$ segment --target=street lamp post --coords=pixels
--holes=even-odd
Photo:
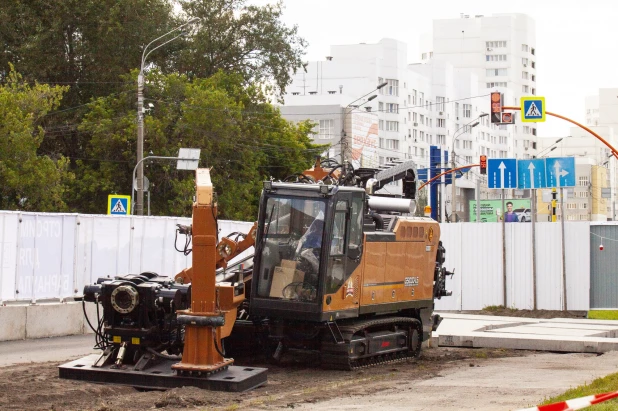
[[[389,83],[383,82],[374,89],[362,96],[353,101],[346,106],[342,112],[341,119],[341,138],[340,142],[341,160],[341,164],[343,165],[345,161],[345,156],[347,141],[346,137],[345,124],[346,117],[349,112],[351,112],[350,108],[357,108],[363,105],[376,98],[378,95],[373,95],[364,102],[356,107],[352,107],[354,103],[360,100],[370,94],[376,91],[381,89]]]
[[[488,116],[488,113],[483,113],[475,119],[463,126],[456,130],[453,136],[452,146],[451,151],[451,163],[452,169],[456,169],[455,157],[455,142],[458,137],[466,132],[466,128],[469,127],[469,129],[476,127],[480,124],[479,119]],[[452,186],[451,205],[451,215],[449,219],[450,222],[456,222],[456,203],[457,205],[456,196],[456,175],[453,173],[451,173]],[[458,134],[456,133],[460,130],[463,130]],[[473,122],[473,124],[469,124]]]
[[[144,190],[143,179],[143,145],[144,135],[143,112],[143,99],[144,77],[144,67],[147,57],[155,50],[181,37],[184,33],[181,33],[157,46],[148,51],[148,48],[154,43],[181,29],[186,26],[200,20],[200,18],[196,17],[153,40],[145,46],[142,55],[140,69],[138,76],[137,105],[137,166],[137,196],[134,209],[137,215],[143,215],[143,194]]]

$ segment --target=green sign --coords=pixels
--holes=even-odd
[[[481,222],[497,222],[501,221],[502,209],[502,200],[480,200],[480,214]],[[530,208],[531,204],[530,199],[505,199],[505,207],[508,213],[507,203],[512,203],[512,211],[516,216],[517,222],[530,222],[532,217]],[[476,222],[476,201],[474,200],[469,202],[470,218],[470,222]],[[514,221],[515,217],[508,217],[507,221]]]

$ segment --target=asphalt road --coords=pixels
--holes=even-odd
[[[73,336],[0,342],[0,367],[8,366],[13,364],[39,362],[56,361],[62,361],[77,358],[97,351],[92,349],[94,342],[94,335],[91,334]]]

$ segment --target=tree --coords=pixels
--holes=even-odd
[[[47,156],[38,156],[36,152],[43,140],[44,130],[39,124],[48,112],[58,106],[66,87],[43,85],[30,86],[24,83],[20,75],[12,69],[6,76],[6,83],[0,86],[0,155],[0,208],[12,210],[43,211],[62,211],[67,208],[63,200],[66,184],[73,176],[67,170],[67,158],[60,156],[54,159]]]
[[[279,178],[304,170],[312,164],[314,155],[324,150],[323,146],[312,145],[310,137],[312,125],[305,123],[294,125],[283,119],[277,109],[269,104],[265,95],[259,87],[245,85],[242,75],[219,72],[209,78],[190,81],[186,76],[168,75],[153,70],[147,77],[149,91],[147,101],[154,103],[154,108],[145,118],[144,150],[163,156],[176,156],[180,147],[201,148],[200,167],[213,167],[212,177],[218,199],[221,218],[244,220],[255,220],[262,182],[270,177]],[[85,154],[94,161],[79,161],[79,174],[83,177],[73,185],[71,204],[73,208],[91,212],[101,212],[109,193],[130,193],[132,188],[131,177],[135,159],[136,134],[132,102],[121,92],[115,95],[98,99],[91,104],[79,131],[92,135]],[[175,170],[175,163],[155,162],[147,167],[145,172],[151,183],[151,205],[155,215],[190,215],[194,189],[194,173]]]
[[[291,82],[291,75],[303,66],[302,58],[308,43],[298,35],[297,26],[287,27],[280,21],[282,13],[282,2],[261,7],[246,4],[246,0],[180,0],[183,9],[190,17],[200,17],[202,21],[180,54],[179,72],[206,78],[214,74],[219,70],[242,74],[244,80],[251,83],[267,85],[275,95],[280,95]]]
[[[122,88],[120,76],[139,66],[143,45],[167,31],[177,23],[172,13],[172,3],[167,0],[134,0],[128,1],[106,0],[66,0],[54,2],[52,7],[48,0],[6,0],[0,8],[0,43],[3,47],[0,57],[0,81],[4,79],[3,71],[11,62],[29,84],[35,82],[71,86],[64,94],[59,113],[48,116],[43,121],[48,134],[40,149],[42,153],[53,156],[64,155],[72,159],[84,157],[81,148],[87,144],[87,137],[76,131],[82,114],[81,107],[93,98],[108,95]],[[164,68],[173,48],[166,47],[152,56],[151,60]]]

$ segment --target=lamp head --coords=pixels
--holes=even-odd
[[[479,124],[478,120],[477,122],[473,123],[470,127],[472,128],[478,126]]]
[[[373,94],[375,95],[370,96],[367,100],[367,102],[374,100],[377,96],[378,95]]]
[[[384,82],[379,85],[377,87],[378,90],[382,88],[388,84],[388,82]]]
[[[482,114],[477,117],[480,118],[488,116],[488,113],[482,113]]]

